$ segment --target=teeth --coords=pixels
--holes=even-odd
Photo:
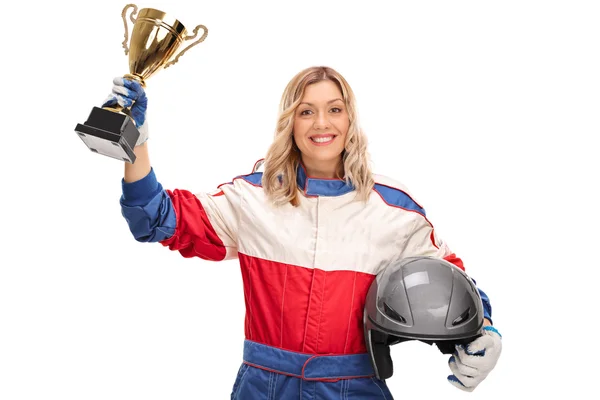
[[[314,142],[321,143],[329,142],[329,141],[333,140],[333,136],[328,136],[330,137],[313,138],[311,138]]]

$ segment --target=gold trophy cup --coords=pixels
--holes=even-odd
[[[125,31],[125,38],[123,42],[124,53],[129,55],[129,74],[124,75],[124,78],[138,81],[145,89],[146,80],[162,68],[167,68],[176,63],[185,52],[205,39],[208,33],[207,28],[203,25],[196,26],[192,35],[187,35],[187,30],[181,22],[168,16],[163,12],[155,9],[147,8],[141,9],[138,15],[138,7],[134,4],[128,4],[123,8],[122,15]],[[77,124],[75,131],[91,151],[131,163],[135,162],[135,155],[133,149],[140,134],[133,120],[130,116],[129,109],[117,106],[93,108],[85,124]],[[127,12],[131,7],[134,11],[129,15],[133,26],[129,47],[127,46],[128,36]],[[195,39],[200,29],[204,30],[202,36],[190,44],[175,55],[176,51],[186,42]]]

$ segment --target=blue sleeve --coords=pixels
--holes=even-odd
[[[493,325],[493,322],[491,318],[492,310],[491,304],[489,299],[486,293],[482,290],[478,288],[477,289],[481,297],[483,306],[484,313],[484,317],[487,318]],[[473,281],[475,285],[477,285],[476,281],[472,278],[471,278]]]
[[[490,302],[488,297],[485,292],[478,288],[478,290],[482,300],[484,312],[484,317],[487,318],[493,325],[493,322],[491,318],[492,310]]]
[[[136,240],[140,242],[158,242],[169,238],[174,234],[176,226],[176,215],[170,198],[168,194],[157,180],[153,168],[151,168],[150,172],[143,178],[135,182],[127,183],[122,178],[122,195],[120,199],[120,203],[123,216],[127,222],[130,230]]]

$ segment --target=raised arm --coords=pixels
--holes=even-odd
[[[173,250],[177,250],[185,257],[199,257],[207,260],[218,261],[237,257],[237,228],[241,198],[237,185],[233,183],[225,185],[215,194],[199,193],[195,194],[184,189],[165,190],[159,182],[149,160],[148,145],[148,130],[146,120],[147,96],[139,83],[121,78],[115,78],[112,92],[103,106],[118,104],[124,107],[131,107],[130,114],[141,134],[134,148],[136,159],[135,163],[125,163],[120,202],[123,215],[135,239],[140,242],[159,242]]]

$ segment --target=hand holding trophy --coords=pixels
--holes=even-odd
[[[123,43],[125,54],[129,54],[129,67],[130,73],[114,80],[113,93],[100,108],[94,106],[85,124],[77,124],[75,131],[91,151],[131,163],[135,162],[134,146],[144,142],[147,138],[145,123],[146,96],[144,92],[146,80],[160,69],[168,67],[176,63],[185,52],[205,39],[208,33],[206,26],[199,25],[195,28],[192,35],[187,35],[187,30],[179,21],[171,18],[161,11],[149,8],[141,9],[135,18],[139,8],[133,4],[128,4],[123,8],[122,15],[125,28],[125,39]],[[134,23],[129,48],[128,44],[128,28],[126,15],[129,8],[134,8],[129,18]],[[187,46],[169,61],[177,50],[184,42],[195,39],[201,28],[204,34],[198,39]]]

